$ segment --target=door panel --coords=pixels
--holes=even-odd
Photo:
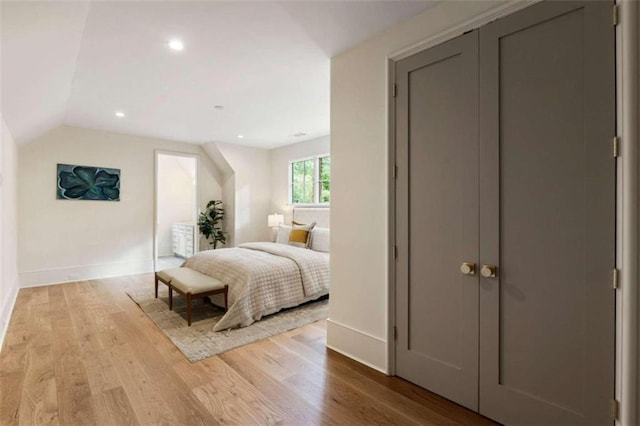
[[[397,235],[400,242],[397,270],[397,317],[398,337],[396,346],[397,374],[472,409],[477,410],[478,363],[478,277],[460,274],[460,266],[463,261],[477,262],[478,255],[477,138],[478,98],[477,79],[478,73],[477,32],[473,32],[399,62],[396,69],[397,81],[397,160],[399,171],[397,185]]]
[[[613,31],[610,20],[611,2],[544,2],[480,29],[480,263],[498,265],[497,278],[480,278],[480,413],[505,423],[587,424],[612,422],[607,411],[613,395],[614,361],[614,295],[610,286],[615,246],[615,164],[611,155],[614,115]]]

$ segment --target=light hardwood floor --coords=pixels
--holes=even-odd
[[[367,424],[469,424],[493,424],[486,419],[401,379],[386,376],[325,348],[325,322],[319,322],[195,363],[190,363],[125,293],[126,288],[153,285],[152,274],[141,275],[26,289],[20,291],[0,356],[0,425],[29,425],[52,424],[70,425],[229,424],[289,424],[293,425],[330,424],[348,425]]]

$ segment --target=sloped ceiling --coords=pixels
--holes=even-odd
[[[195,143],[215,141],[271,148],[329,134],[329,87],[330,57],[433,5],[435,0],[419,1],[336,1],[244,2],[240,1],[180,2],[2,2],[1,65],[2,114],[16,141],[24,143],[59,125],[64,124]],[[178,53],[166,46],[173,37],[182,40],[186,48]],[[125,118],[115,117],[115,111],[125,112]]]
[[[16,142],[23,143],[63,123],[66,112],[86,18],[89,10],[89,3],[1,2],[0,9],[2,14],[1,27],[1,78],[2,114]]]

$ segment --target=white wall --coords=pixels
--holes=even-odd
[[[159,154],[157,168],[158,178],[158,198],[157,202],[158,208],[158,256],[169,256],[173,254],[172,244],[173,240],[172,225],[178,222],[197,222],[195,211],[195,188],[196,158],[172,155]]]
[[[292,207],[288,203],[288,196],[289,162],[296,160],[330,153],[330,136],[324,136],[315,139],[285,146],[271,150],[270,154],[271,164],[271,198],[270,213],[284,213],[286,222],[291,220]]]
[[[267,241],[270,237],[270,230],[267,226],[267,216],[269,212],[271,199],[270,159],[269,150],[258,148],[216,142],[212,142],[205,145],[205,149],[211,157],[216,159],[216,163],[224,162],[228,165],[223,184],[223,206],[226,211],[226,224],[230,233],[230,237],[227,242],[227,246],[235,246],[244,242],[259,241]]]
[[[226,243],[225,245],[229,247],[234,247],[235,227],[235,177],[234,173],[229,175],[225,175],[222,187],[222,195],[223,207],[225,210],[225,215],[223,223],[226,230],[228,231]]]
[[[495,7],[500,2],[480,1],[443,2],[338,56],[331,59],[331,153],[332,157],[331,250],[331,298],[327,345],[354,358],[383,371],[389,372],[387,319],[388,315],[388,273],[387,262],[390,243],[388,239],[388,209],[387,96],[387,57]]]
[[[18,245],[18,263],[20,284],[24,286],[84,279],[149,272],[153,269],[154,199],[155,188],[154,177],[155,150],[196,154],[201,158],[198,178],[200,202],[205,204],[210,199],[220,198],[219,171],[198,145],[161,140],[66,126],[62,126],[19,148]],[[120,202],[56,200],[56,163],[110,167],[121,169],[121,198]]]
[[[17,147],[8,128],[5,123],[4,119],[1,119],[0,177],[0,290],[0,347],[1,347],[18,291],[17,260],[17,204],[16,200],[17,192]]]

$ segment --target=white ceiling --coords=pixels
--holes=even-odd
[[[195,143],[217,141],[272,148],[329,134],[329,100],[330,58],[343,51],[434,4],[436,0],[392,1],[301,1],[282,2],[261,1],[157,2],[1,2],[1,79],[2,115],[17,142],[24,143],[61,124],[80,126]],[[168,49],[167,44],[171,38],[180,38],[186,47],[181,53]],[[125,118],[114,117],[117,110],[125,112]],[[297,132],[305,132],[307,136],[293,137]],[[224,105],[224,110],[215,110],[215,105]]]

